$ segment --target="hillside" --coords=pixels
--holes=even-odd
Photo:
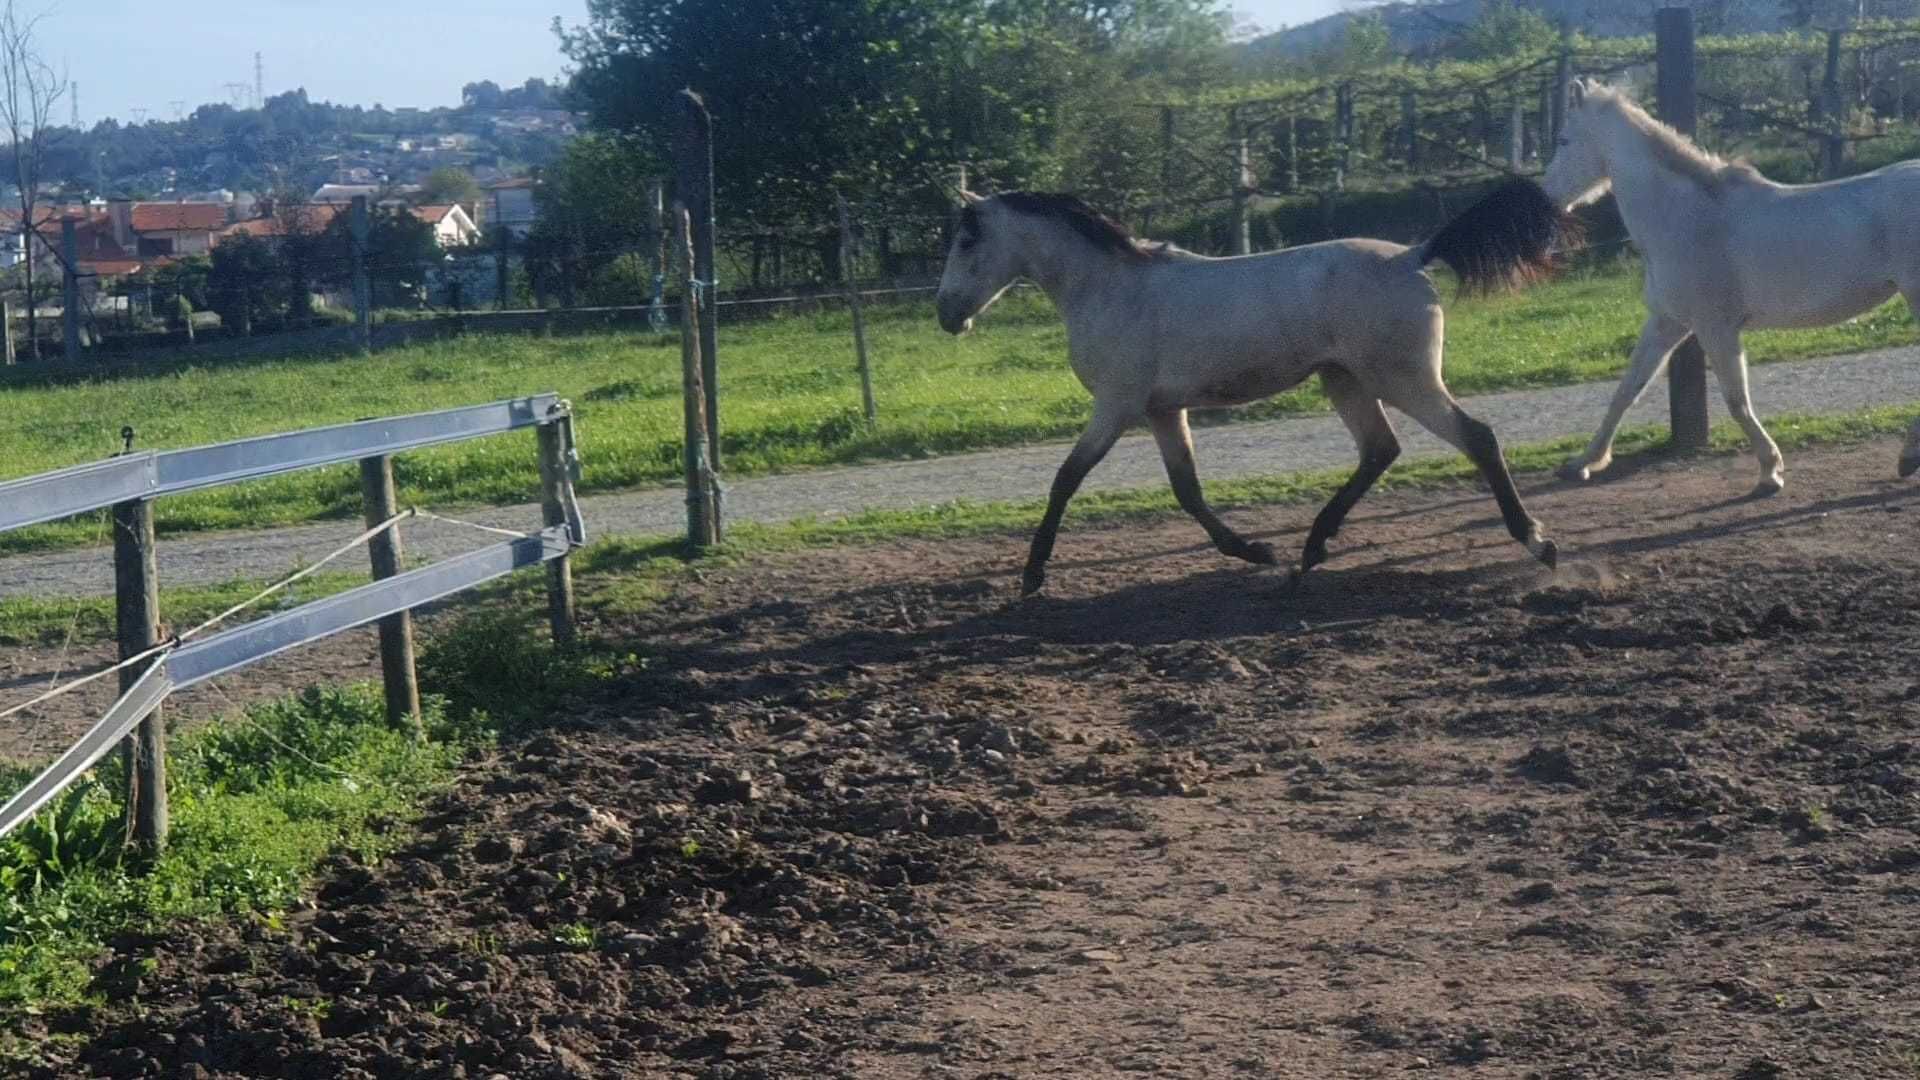
[[[1421,3],[1395,3],[1343,12],[1255,39],[1244,46],[1253,58],[1303,58],[1342,40],[1353,19],[1377,13],[1385,22],[1395,49],[1417,55],[1442,49],[1455,33],[1479,19],[1485,0],[1440,0]],[[1693,4],[1701,33],[1742,33],[1773,32],[1806,25],[1842,25],[1859,5],[1835,0],[1703,0]],[[1671,5],[1669,0],[1517,0],[1517,6],[1536,11],[1557,25],[1564,23],[1576,30],[1598,38],[1650,34],[1655,9]],[[1899,18],[1920,14],[1920,4],[1910,0],[1868,0],[1868,13]]]

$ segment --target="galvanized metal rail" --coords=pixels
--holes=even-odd
[[[83,737],[0,809],[0,837],[26,821],[143,723],[158,724],[154,714],[169,694],[331,635],[381,620],[383,638],[392,622],[417,607],[527,566],[551,563],[550,589],[556,639],[571,635],[572,601],[566,558],[585,541],[585,529],[573,489],[578,463],[569,408],[556,394],[543,394],[476,406],[356,422],[180,450],[140,452],[0,484],[0,532],[114,506],[117,521],[129,506],[146,513],[146,546],[151,547],[151,519],[145,504],[159,497],[351,461],[377,462],[388,481],[383,497],[393,498],[387,459],[397,452],[535,427],[541,428],[540,449],[547,524],[542,530],[414,570],[395,573],[359,587],[196,640],[155,648],[140,628],[121,627],[123,695]],[[163,762],[141,761],[134,808],[142,837],[164,842],[165,802],[142,808],[139,791],[164,791]],[[154,596],[151,561],[123,560],[115,550],[122,592]],[[411,650],[393,654],[404,655],[404,671],[389,671],[390,714],[396,685],[412,687]],[[390,530],[405,514],[384,522]],[[139,663],[152,664],[133,677]]]

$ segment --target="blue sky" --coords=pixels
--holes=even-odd
[[[253,52],[262,52],[269,95],[303,85],[313,98],[343,103],[428,106],[456,104],[463,83],[489,78],[503,85],[559,75],[564,63],[549,27],[555,15],[572,24],[585,18],[585,0],[293,0],[263,0],[235,5],[115,0],[44,0],[47,17],[40,29],[41,52],[58,67],[63,64],[77,85],[81,119],[87,125],[111,114],[126,122],[141,107],[149,118],[170,119],[176,100],[188,111],[204,102],[229,100],[228,82],[253,83]],[[1302,23],[1339,9],[1343,0],[1232,0],[1236,9],[1268,29]],[[70,111],[63,102],[58,117],[64,123]],[[35,10],[35,0],[23,0],[23,9]]]

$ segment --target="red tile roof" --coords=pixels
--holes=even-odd
[[[445,205],[422,205],[411,208],[412,214],[417,218],[429,224],[437,224],[451,214],[454,209],[452,204]]]
[[[287,223],[278,215],[255,218],[233,224],[219,230],[216,239],[240,235],[247,235],[259,238],[275,237],[285,235]],[[337,217],[350,209],[346,204],[330,203],[308,204],[301,208],[301,227],[313,231],[323,230]]]
[[[212,232],[225,226],[227,222],[226,206],[212,203],[134,203],[131,208],[131,227],[135,233],[165,232],[174,231]]]

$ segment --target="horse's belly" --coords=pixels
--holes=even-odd
[[[1868,282],[1832,284],[1798,293],[1782,292],[1776,295],[1755,297],[1749,294],[1747,326],[1754,328],[1812,328],[1829,326],[1857,316],[1876,307],[1891,298],[1897,291],[1891,282]]]

